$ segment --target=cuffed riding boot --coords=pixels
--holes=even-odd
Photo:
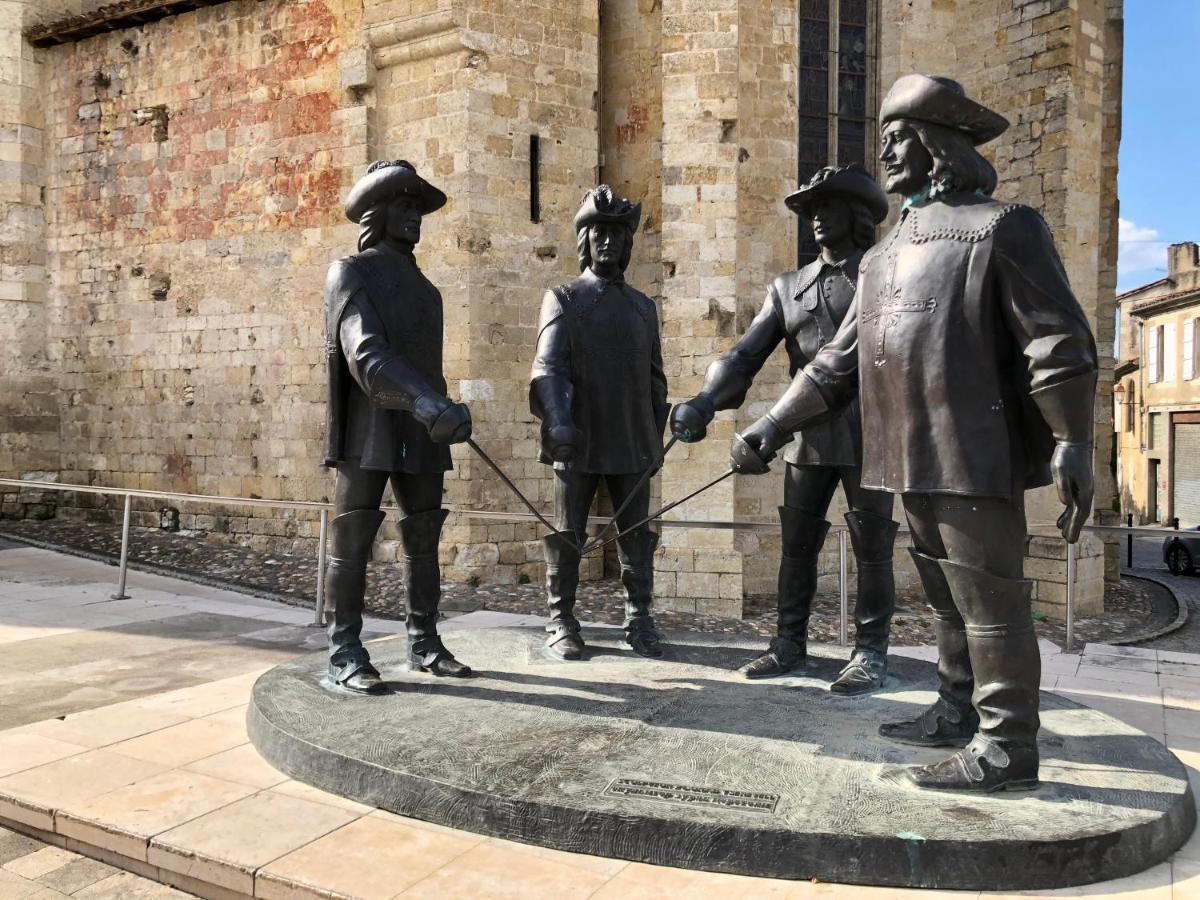
[[[807,628],[813,599],[817,586],[817,572],[818,556],[830,526],[828,521],[793,508],[784,506],[779,508],[782,537],[782,549],[778,579],[777,608],[777,636],[772,640],[766,653],[747,664],[742,671],[747,679],[758,679],[781,676],[804,666],[806,659]]]
[[[384,689],[378,671],[371,665],[368,652],[361,643],[367,564],[374,538],[386,515],[382,511],[365,509],[347,512],[336,516],[331,523],[330,553],[325,576],[325,597],[332,610],[332,619],[329,625],[329,673],[334,682],[345,689],[360,693],[378,693]]]
[[[547,536],[542,540],[546,569],[546,587],[551,616],[545,630],[549,633],[546,644],[548,651],[556,657],[566,660],[581,660],[585,644],[580,634],[580,624],[573,613],[579,580],[580,551],[586,535],[564,532]]]
[[[913,721],[881,725],[879,735],[896,742],[928,747],[952,746],[964,747],[971,741],[978,727],[978,716],[971,704],[974,682],[964,620],[957,607],[940,560],[914,550],[910,550],[934,618],[933,624],[938,651],[939,696],[936,702]]]
[[[448,512],[443,508],[408,515],[400,520],[401,539],[406,563],[406,581],[408,612],[406,619],[408,642],[407,664],[411,671],[429,672],[440,676],[469,677],[472,673],[469,667],[457,661],[442,643],[437,631],[438,608],[441,594],[438,549],[441,531]]]
[[[661,658],[664,654],[661,634],[657,631],[651,612],[654,579],[653,558],[658,542],[658,535],[644,527],[618,538],[618,555],[621,567],[621,579],[626,595],[624,630],[626,635],[626,641],[636,654],[650,658]]]
[[[909,769],[908,776],[916,786],[932,789],[991,793],[1002,790],[1028,790],[1038,786],[1039,760],[1037,742],[1039,719],[1040,654],[1030,615],[1031,580],[1002,578],[977,568],[943,560],[939,561],[966,623],[966,636],[975,683],[972,703],[979,716],[978,732],[968,746],[942,763]]]
[[[881,687],[886,677],[890,626],[895,604],[895,584],[892,558],[894,542],[899,526],[891,519],[864,510],[853,510],[845,515],[857,568],[857,589],[855,611],[856,635],[855,651],[850,662],[830,686],[831,692],[847,695],[863,694]]]

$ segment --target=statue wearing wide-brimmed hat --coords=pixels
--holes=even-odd
[[[449,400],[442,370],[443,323],[441,295],[417,267],[412,251],[420,239],[422,217],[443,207],[446,195],[419,176],[411,164],[402,160],[375,162],[351,190],[345,204],[346,217],[360,226],[359,253],[333,263],[326,281],[326,352],[328,367],[327,443],[324,465],[338,469],[326,591],[333,612],[330,627],[330,679],[341,688],[360,693],[379,693],[384,687],[361,641],[367,563],[376,533],[385,516],[379,506],[389,481],[403,515],[399,523],[405,559],[409,669],[459,677],[472,673],[442,645],[436,626],[440,596],[439,537],[448,511],[442,508],[443,473],[451,468],[449,444],[466,440],[471,435],[471,418],[466,406]]]
[[[550,612],[548,647],[553,656],[570,661],[582,658],[584,646],[574,608],[588,515],[601,478],[619,515],[616,519],[622,582],[626,593],[625,639],[636,653],[649,657],[662,657],[661,638],[652,618],[653,558],[658,536],[645,526],[631,528],[647,514],[651,490],[646,474],[661,463],[662,437],[668,411],[666,378],[663,371],[657,309],[653,301],[624,281],[642,208],[603,185],[588,191],[574,219],[581,277],[544,293],[529,396],[532,413],[541,420],[541,461],[554,467],[556,533],[544,540]]]
[[[855,654],[829,689],[839,694],[864,694],[881,686],[886,676],[888,640],[895,593],[891,554],[898,525],[892,520],[893,495],[861,488],[860,479],[862,451],[859,405],[853,402],[826,421],[805,428],[785,454],[784,504],[779,507],[782,541],[777,600],[777,632],[767,651],[743,669],[747,678],[782,676],[805,665],[808,620],[817,585],[818,556],[830,526],[825,517],[839,482],[850,507],[846,516],[858,567]],[[862,254],[874,243],[876,225],[887,216],[888,204],[885,193],[861,165],[823,168],[784,201],[787,207],[810,221],[822,254],[799,270],[781,274],[770,283],[762,309],[734,348],[709,366],[701,393],[675,408],[670,421],[675,435],[688,443],[702,439],[717,410],[740,408],[757,374],[780,342],[784,345],[792,375],[801,370],[836,333],[852,303]]]
[[[838,335],[802,370],[769,413],[735,439],[732,464],[740,471],[759,472],[794,432],[861,397],[864,486],[901,494],[912,536],[913,558],[933,611],[938,648],[939,698],[914,721],[881,727],[883,737],[918,746],[963,748],[943,762],[907,769],[910,781],[923,788],[985,792],[1033,788],[1038,785],[1039,651],[1030,616],[1031,581],[1023,579],[1025,489],[1054,483],[1066,508],[1059,523],[1065,540],[1076,541],[1092,503],[1093,406],[1098,367],[1094,340],[1041,216],[1026,206],[992,200],[996,171],[974,148],[1004,132],[1005,118],[967,97],[959,84],[947,78],[908,74],[897,81],[881,105],[882,153],[887,190],[904,198],[900,221],[860,263],[855,305]]]

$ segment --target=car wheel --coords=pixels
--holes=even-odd
[[[1190,574],[1193,570],[1193,565],[1190,553],[1182,544],[1176,543],[1169,548],[1167,556],[1167,563],[1169,571],[1174,575]]]

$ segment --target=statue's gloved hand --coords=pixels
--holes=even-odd
[[[556,462],[570,463],[574,459],[579,438],[579,431],[571,424],[560,424],[546,429],[543,434],[543,450],[546,455]]]
[[[764,416],[740,434],[735,434],[731,449],[731,468],[741,474],[765,474],[769,469],[769,464],[774,458],[779,448],[786,444],[791,438],[768,416]]]
[[[1093,465],[1093,446],[1089,443],[1076,443],[1060,442],[1056,445],[1051,461],[1051,472],[1059,497],[1065,508],[1057,523],[1066,541],[1070,543],[1076,542],[1091,512],[1094,494]]]
[[[707,428],[715,416],[715,407],[710,398],[703,393],[690,400],[673,406],[669,421],[672,434],[684,443],[700,442],[706,436]]]
[[[431,440],[437,443],[460,443],[465,441],[471,436],[472,430],[471,416],[468,408],[465,404],[452,402],[431,391],[421,395],[414,405],[413,416],[427,428]]]

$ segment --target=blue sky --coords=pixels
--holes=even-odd
[[[1200,240],[1200,0],[1126,0],[1122,137],[1119,163],[1120,235],[1118,290],[1123,291],[1165,276],[1167,244]]]

